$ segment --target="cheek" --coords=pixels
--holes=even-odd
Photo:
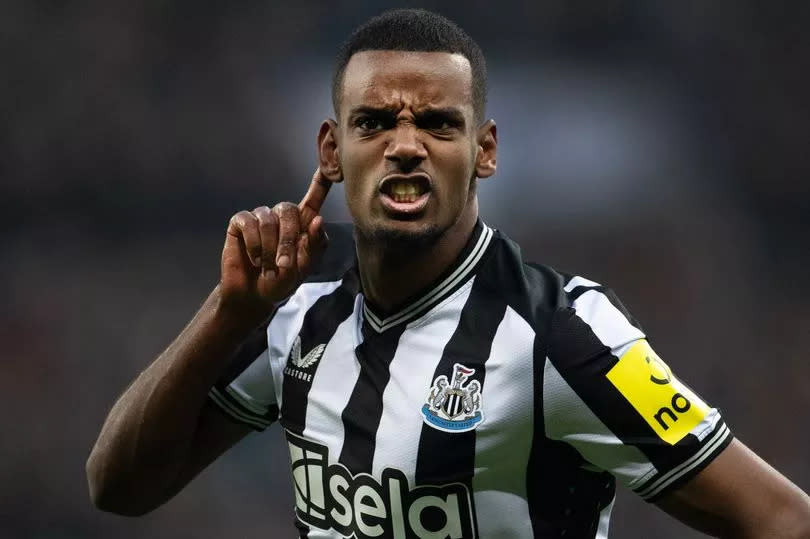
[[[470,148],[469,144],[463,143],[436,147],[432,157],[435,168],[441,171],[443,176],[446,180],[446,185],[455,193],[466,193],[466,186],[468,186],[475,170],[475,156],[474,149]]]
[[[383,151],[370,144],[354,144],[349,147],[344,149],[340,156],[341,166],[344,177],[347,182],[346,189],[356,191],[362,190],[362,186],[368,183],[369,176],[373,176],[382,158]]]
[[[376,188],[376,180],[379,175],[378,167],[382,159],[382,150],[378,150],[371,144],[353,143],[342,148],[340,155],[341,168],[344,180],[344,189],[347,205],[354,218],[358,218],[367,212],[369,207],[369,198]]]

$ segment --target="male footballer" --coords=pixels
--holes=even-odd
[[[611,290],[595,282],[523,260],[519,246],[479,217],[476,185],[496,172],[497,133],[494,121],[485,119],[486,69],[482,52],[471,38],[448,19],[423,10],[395,10],[373,18],[354,31],[340,52],[333,81],[334,120],[324,121],[317,136],[319,166],[302,201],[238,212],[229,221],[221,261],[221,280],[183,332],[126,390],[111,410],[86,465],[91,495],[98,508],[125,515],[142,515],[167,501],[212,461],[252,431],[279,422],[288,443],[295,496],[295,521],[301,537],[412,538],[606,538],[617,482],[692,527],[714,536],[742,538],[810,538],[810,497],[736,440],[721,414],[676,377]],[[325,225],[319,212],[331,185],[342,180],[353,225]]]

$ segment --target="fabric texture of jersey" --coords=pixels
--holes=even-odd
[[[357,272],[351,226],[329,225],[330,246],[316,271],[241,348],[230,369],[210,392],[210,398],[234,419],[261,431],[278,418],[289,445],[295,497],[296,523],[302,537],[468,538],[606,537],[617,481],[652,502],[696,475],[733,439],[720,414],[677,378],[651,348],[643,331],[610,290],[589,280],[523,261],[518,244],[479,221],[464,251],[437,281],[394,313],[384,313],[364,299]]]

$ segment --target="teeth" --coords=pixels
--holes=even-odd
[[[403,203],[403,202],[408,203],[415,202],[418,197],[414,194],[405,194],[393,193],[392,198],[396,201],[394,202]]]
[[[390,185],[388,193],[391,199],[398,203],[411,203],[415,202],[424,194],[424,190],[418,182],[400,181],[398,180]]]
[[[393,185],[391,190],[393,195],[410,196],[416,196],[419,190],[417,185],[414,183],[402,182],[398,182]]]

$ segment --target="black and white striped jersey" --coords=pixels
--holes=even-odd
[[[647,500],[655,500],[699,472],[731,441],[732,435],[719,414],[677,378],[651,348],[641,328],[609,289],[589,280],[523,261],[517,244],[479,221],[466,249],[438,281],[395,313],[383,313],[365,300],[358,280],[351,227],[330,227],[331,244],[320,267],[275,313],[268,325],[238,353],[231,370],[210,392],[210,398],[234,419],[261,430],[278,418],[289,446],[295,495],[295,516],[302,537],[468,538],[606,537],[617,480]]]

